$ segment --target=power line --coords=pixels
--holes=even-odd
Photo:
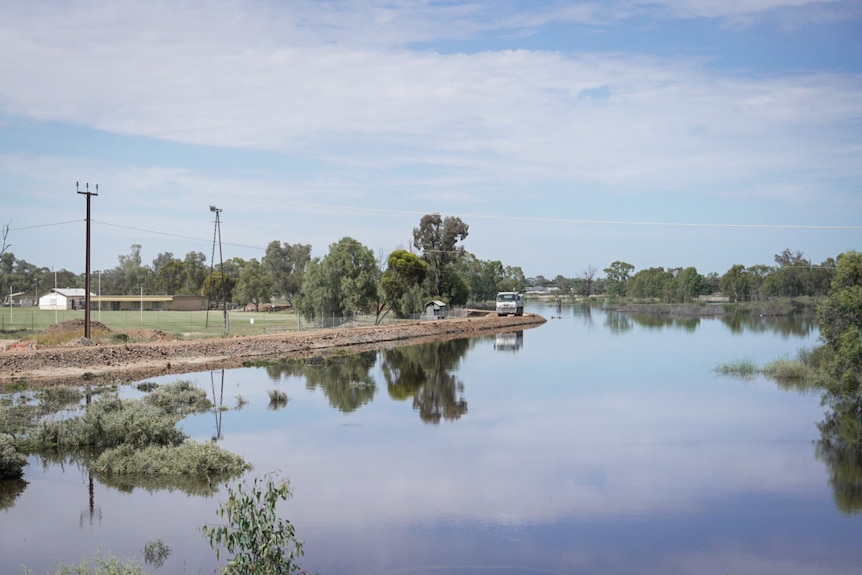
[[[96,220],[92,220],[96,223],[107,226],[153,234],[160,235],[208,243],[212,240],[208,238],[202,238],[182,235],[136,227],[110,223]],[[222,245],[228,245],[238,247],[260,250],[265,251],[266,248],[256,246],[227,242],[223,242]]]
[[[10,228],[10,231],[18,231],[39,228],[56,226],[82,222],[83,220],[78,219],[68,221],[51,223],[43,224],[39,224],[28,226],[24,226],[16,228]]]
[[[511,216],[492,214],[477,214],[457,214],[462,219],[491,219],[513,221],[525,221],[545,223],[565,223],[599,225],[611,225],[618,226],[622,225],[641,226],[674,227],[734,228],[773,229],[809,229],[832,230],[862,230],[862,226],[846,225],[811,225],[789,224],[752,224],[677,222],[663,222],[616,220],[603,220],[530,216]],[[373,213],[382,213],[426,216],[428,212],[337,205],[293,202],[281,202],[283,204],[310,208],[327,209],[337,209]]]

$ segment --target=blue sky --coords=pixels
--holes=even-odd
[[[85,199],[76,193],[76,182],[99,183],[100,196],[93,198],[93,270],[111,268],[138,243],[146,264],[162,252],[212,254],[213,220],[209,205],[222,209],[223,257],[261,258],[269,241],[312,244],[314,256],[325,256],[331,243],[349,235],[381,254],[411,246],[412,230],[426,212],[458,216],[471,226],[464,247],[480,258],[521,266],[527,276],[575,276],[622,259],[637,268],[696,266],[701,273],[724,272],[733,265],[770,264],[783,249],[799,250],[816,263],[862,245],[862,5],[856,0],[446,1],[354,0],[301,1],[229,0],[203,3],[191,0],[4,0],[0,30],[0,221],[11,226],[7,241],[16,257],[41,266],[83,272]]]

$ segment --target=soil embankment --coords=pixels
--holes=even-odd
[[[150,342],[145,343],[80,345],[34,349],[17,349],[0,352],[0,384],[22,381],[30,385],[71,385],[108,383],[116,381],[132,381],[165,374],[179,374],[218,368],[234,368],[251,359],[279,359],[302,358],[325,354],[340,350],[355,352],[526,329],[540,325],[546,321],[543,317],[532,314],[516,317],[500,317],[482,312],[471,314],[467,317],[432,321],[411,321],[379,326],[286,332],[274,334],[209,339]]]

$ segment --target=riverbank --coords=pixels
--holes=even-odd
[[[115,344],[78,340],[75,345],[32,349],[17,347],[0,351],[0,384],[25,383],[29,386],[100,384],[144,379],[159,375],[187,373],[212,369],[235,368],[252,359],[285,359],[310,357],[344,351],[348,353],[532,328],[545,323],[545,318],[534,314],[500,317],[493,313],[476,311],[463,318],[411,321],[368,327],[346,327],[309,331],[294,331],[255,336]]]

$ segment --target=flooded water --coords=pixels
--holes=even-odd
[[[817,344],[817,328],[801,321],[639,320],[595,310],[528,307],[550,319],[544,326],[518,333],[366,353],[319,365],[242,369],[186,375],[232,410],[187,418],[182,428],[196,439],[217,442],[254,463],[253,477],[272,471],[290,479],[295,497],[281,508],[305,543],[304,568],[322,574],[481,574],[485,573],[670,574],[856,574],[862,564],[862,517],[842,494],[835,467],[818,447],[825,411],[818,393],[790,393],[759,377],[749,381],[717,376],[716,365],[746,358],[760,364]],[[102,552],[142,560],[145,543],[160,538],[172,551],[162,568],[146,567],[150,573],[213,574],[217,562],[199,527],[219,521],[214,511],[226,496],[223,488],[209,497],[165,490],[105,486],[77,467],[44,463],[34,456],[26,472],[26,488],[6,497],[0,515],[0,566],[3,573],[23,573],[23,563],[37,573]],[[283,407],[270,404],[268,390],[284,390],[290,399]],[[235,410],[240,395],[248,403]]]

